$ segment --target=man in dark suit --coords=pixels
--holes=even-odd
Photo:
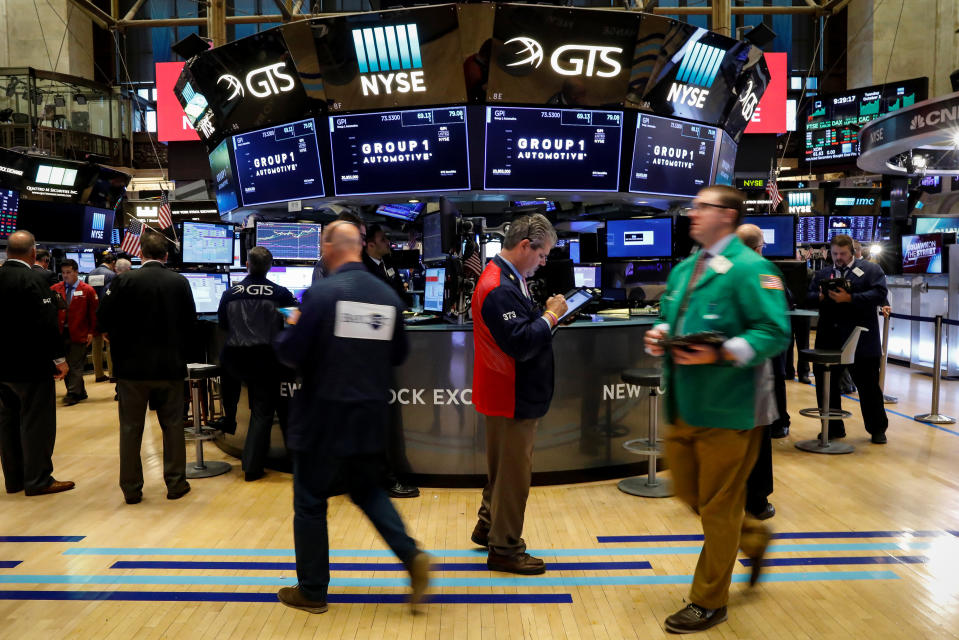
[[[366,246],[362,258],[368,270],[390,286],[405,303],[407,295],[400,275],[386,261],[391,252],[391,247],[384,229],[378,224],[372,224],[367,228],[366,239]]]
[[[58,280],[56,274],[49,268],[51,260],[50,252],[45,249],[37,249],[35,261],[32,265],[32,269],[40,274],[45,280],[49,286],[56,284]]]
[[[118,380],[120,436],[120,487],[128,504],[136,504],[142,500],[143,477],[140,453],[145,417],[148,405],[155,409],[163,434],[164,477],[168,499],[178,499],[191,490],[185,475],[186,458],[183,422],[184,380],[187,374],[187,344],[195,323],[196,311],[190,285],[182,275],[166,269],[167,238],[149,231],[141,238],[142,268],[121,274],[113,280],[98,309],[99,331],[107,336],[113,351],[113,362]]]
[[[52,460],[56,431],[55,380],[62,379],[67,371],[63,342],[58,331],[57,304],[45,278],[32,269],[36,252],[34,236],[26,231],[17,231],[9,236],[6,260],[0,270],[0,296],[6,308],[15,311],[0,314],[0,334],[9,338],[0,358],[0,454],[7,493],[15,493],[24,490],[29,496],[61,492],[74,488],[74,482],[56,481],[52,476],[53,467]]]
[[[303,296],[302,315],[294,311],[289,321],[293,326],[279,334],[274,343],[278,359],[303,377],[302,389],[293,397],[287,439],[293,462],[294,532],[298,586],[280,589],[278,599],[288,606],[313,613],[327,612],[327,591],[330,580],[327,499],[344,490],[369,519],[410,573],[413,605],[421,599],[428,585],[429,559],[415,544],[383,487],[383,458],[385,453],[391,368],[404,362],[408,348],[403,328],[403,305],[395,293],[372,276],[361,263],[362,244],[357,226],[338,220],[323,230],[323,259],[329,275],[318,282]]]
[[[831,239],[830,248],[833,265],[817,272],[810,285],[807,298],[810,305],[818,305],[820,310],[815,348],[840,350],[856,325],[869,330],[860,334],[853,364],[847,367],[858,390],[863,421],[873,444],[885,444],[888,421],[884,408],[882,390],[879,385],[879,377],[882,352],[878,322],[878,308],[885,304],[888,292],[885,275],[879,266],[863,259],[855,259],[853,240],[849,235],[840,234]],[[834,370],[831,379],[830,403],[832,409],[840,410],[842,397],[840,391],[841,370]],[[829,438],[843,438],[846,434],[843,420],[831,420],[829,427]],[[846,278],[850,288],[826,287],[823,283],[835,278]],[[817,384],[817,396],[821,403],[823,367],[814,367]]]

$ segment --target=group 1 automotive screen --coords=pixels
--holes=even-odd
[[[608,220],[606,224],[607,258],[653,258],[670,257],[672,253],[672,218],[647,218],[645,219]]]
[[[763,256],[769,258],[795,258],[795,227],[796,217],[791,215],[767,215],[763,216],[745,216],[744,223],[754,224],[762,230],[764,243]]]
[[[0,239],[5,239],[16,230],[19,206],[19,194],[16,190],[0,189]]]
[[[272,253],[274,260],[280,261],[289,260],[316,261],[320,258],[321,244],[321,225],[305,223],[267,222],[257,222],[256,231],[256,245],[264,247]]]
[[[654,116],[640,114],[637,119],[637,126],[629,184],[630,192],[686,197],[694,196],[699,190],[709,184],[717,136],[717,128]]]
[[[329,120],[335,195],[340,196],[391,193],[462,190],[470,190],[466,114],[465,107],[431,109],[331,116]]]
[[[229,265],[233,263],[233,244],[234,236],[232,225],[188,221],[183,223],[183,246],[182,261],[187,264],[216,264]]]
[[[530,108],[486,107],[486,114],[484,183],[486,189],[571,191],[616,191],[618,187],[623,114],[618,111],[608,111]]]
[[[306,119],[301,121],[234,136],[233,142],[236,170],[242,201],[245,206],[321,197],[325,195],[322,180],[319,153],[314,120]]]
[[[182,275],[187,278],[191,288],[197,313],[217,313],[220,300],[223,294],[229,287],[229,273],[183,273]]]

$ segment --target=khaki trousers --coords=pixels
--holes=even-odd
[[[762,429],[736,430],[717,428],[693,427],[679,420],[670,426],[665,437],[665,450],[677,497],[687,504],[701,517],[704,536],[704,543],[695,572],[689,599],[692,603],[712,610],[727,605],[731,579],[740,547],[748,557],[755,558],[761,553],[768,538],[768,530],[761,522],[745,514],[746,481],[756,461],[762,437]]]
[[[506,556],[514,556],[526,552],[526,544],[521,536],[524,524],[525,510],[530,488],[533,448],[538,419],[520,420],[486,415],[486,433],[488,482],[483,491],[482,503],[477,515],[482,529],[487,527],[490,552]]]
[[[102,335],[94,335],[92,342],[92,355],[95,377],[98,378],[104,377],[104,372],[103,361],[105,355],[107,363],[107,377],[113,371],[112,358],[110,352],[109,344],[104,341]]]

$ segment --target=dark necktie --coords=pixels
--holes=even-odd
[[[66,285],[66,304],[68,308],[71,303],[75,286],[70,285]]]

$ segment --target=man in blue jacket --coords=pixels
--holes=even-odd
[[[361,260],[362,243],[358,227],[346,221],[336,221],[324,229],[322,254],[328,275],[305,293],[301,315],[295,311],[288,321],[294,326],[282,332],[273,343],[280,362],[295,369],[302,378],[302,388],[293,396],[287,442],[293,461],[294,489],[294,531],[298,585],[281,589],[277,596],[285,605],[318,614],[327,611],[327,590],[330,581],[327,520],[327,498],[345,490],[370,520],[410,573],[413,605],[421,599],[428,584],[429,559],[408,535],[383,486],[391,368],[404,362],[408,348],[403,328],[403,303],[391,288],[367,271]]]
[[[853,240],[849,235],[839,234],[830,241],[830,249],[833,265],[817,272],[810,285],[807,300],[811,306],[819,305],[820,312],[816,341],[816,349],[841,349],[855,326],[862,326],[869,331],[860,334],[853,364],[848,367],[854,383],[858,390],[863,421],[873,443],[885,445],[888,420],[884,410],[882,390],[878,384],[882,352],[878,322],[878,308],[884,305],[888,294],[885,275],[879,266],[866,260],[855,258]],[[830,405],[832,409],[841,410],[840,371],[835,371],[831,377]],[[846,434],[843,420],[831,420],[829,427],[829,438],[843,438]],[[823,367],[817,366],[814,370],[817,382],[817,396],[821,403]],[[850,285],[848,289],[824,285],[828,280],[844,277]]]

